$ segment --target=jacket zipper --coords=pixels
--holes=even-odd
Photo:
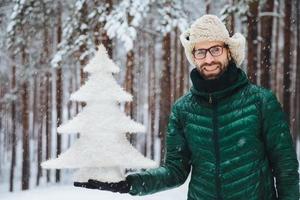
[[[216,161],[215,174],[215,178],[217,194],[217,200],[223,200],[223,198],[221,194],[221,189],[220,170],[220,153],[219,140],[219,136],[217,124],[218,124],[217,113],[217,103],[215,100],[214,102],[210,93],[209,98],[209,103],[212,104],[213,108],[213,136],[214,146]]]
[[[209,103],[212,104],[212,97],[210,93],[209,96]]]

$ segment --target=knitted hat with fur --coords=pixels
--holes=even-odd
[[[245,56],[245,38],[241,33],[236,33],[230,38],[229,33],[225,26],[222,22],[217,16],[213,15],[204,15],[196,20],[191,26],[191,27],[180,35],[180,39],[185,51],[186,56],[189,62],[195,67],[196,67],[193,56],[192,52],[196,43],[203,41],[221,41],[228,45],[232,57],[235,61],[237,66],[240,66]]]

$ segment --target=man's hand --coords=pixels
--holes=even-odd
[[[74,186],[77,187],[84,187],[90,189],[95,189],[111,191],[111,192],[128,193],[129,191],[131,186],[128,182],[127,180],[114,183],[102,182],[96,180],[90,179],[89,178],[88,182],[74,182]]]

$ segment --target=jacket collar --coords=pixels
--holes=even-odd
[[[227,69],[218,79],[212,80],[204,80],[201,75],[200,75],[196,69],[193,69],[191,73],[191,78],[193,85],[190,90],[192,94],[203,98],[209,102],[211,103],[227,97],[231,95],[239,89],[249,83],[247,76],[244,71],[239,68],[238,69],[234,63],[230,63]]]

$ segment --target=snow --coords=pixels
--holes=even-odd
[[[72,186],[62,185],[58,185],[42,186],[38,188],[29,191],[25,191],[10,193],[8,192],[4,193],[0,193],[0,199],[11,200],[55,200],[81,200],[85,199],[92,200],[162,200],[160,199],[167,200],[183,200],[187,199],[187,183],[174,189],[150,195],[144,196],[132,196],[128,194],[123,194],[108,192],[107,191],[93,190],[82,188],[77,188]]]
[[[106,17],[105,29],[110,38],[116,37],[121,40],[124,44],[125,49],[127,52],[133,49],[133,44],[136,39],[137,35],[136,29],[135,27],[139,26],[149,10],[149,6],[151,2],[148,0],[138,1],[134,1],[124,0],[117,6],[115,6],[111,13]]]
[[[186,13],[184,11],[180,1],[171,1],[171,3],[167,3],[166,1],[161,1],[160,3],[162,4],[158,10],[159,14],[160,15],[162,20],[160,22],[157,28],[157,31],[161,32],[165,35],[167,33],[171,32],[174,28],[178,27],[181,32],[187,29],[188,25]]]
[[[126,116],[117,106],[113,106],[105,104],[101,105],[96,105],[90,106],[89,104],[86,108],[70,121],[62,125],[56,130],[60,133],[72,134],[80,132],[83,136],[85,133],[92,134],[99,134],[99,130],[101,130],[101,134],[104,134],[106,132],[120,133],[121,134],[127,132],[132,133],[141,132],[145,132],[145,127],[141,124],[134,121],[129,117]],[[91,123],[94,126],[90,126]],[[113,115],[110,113],[114,113]]]

